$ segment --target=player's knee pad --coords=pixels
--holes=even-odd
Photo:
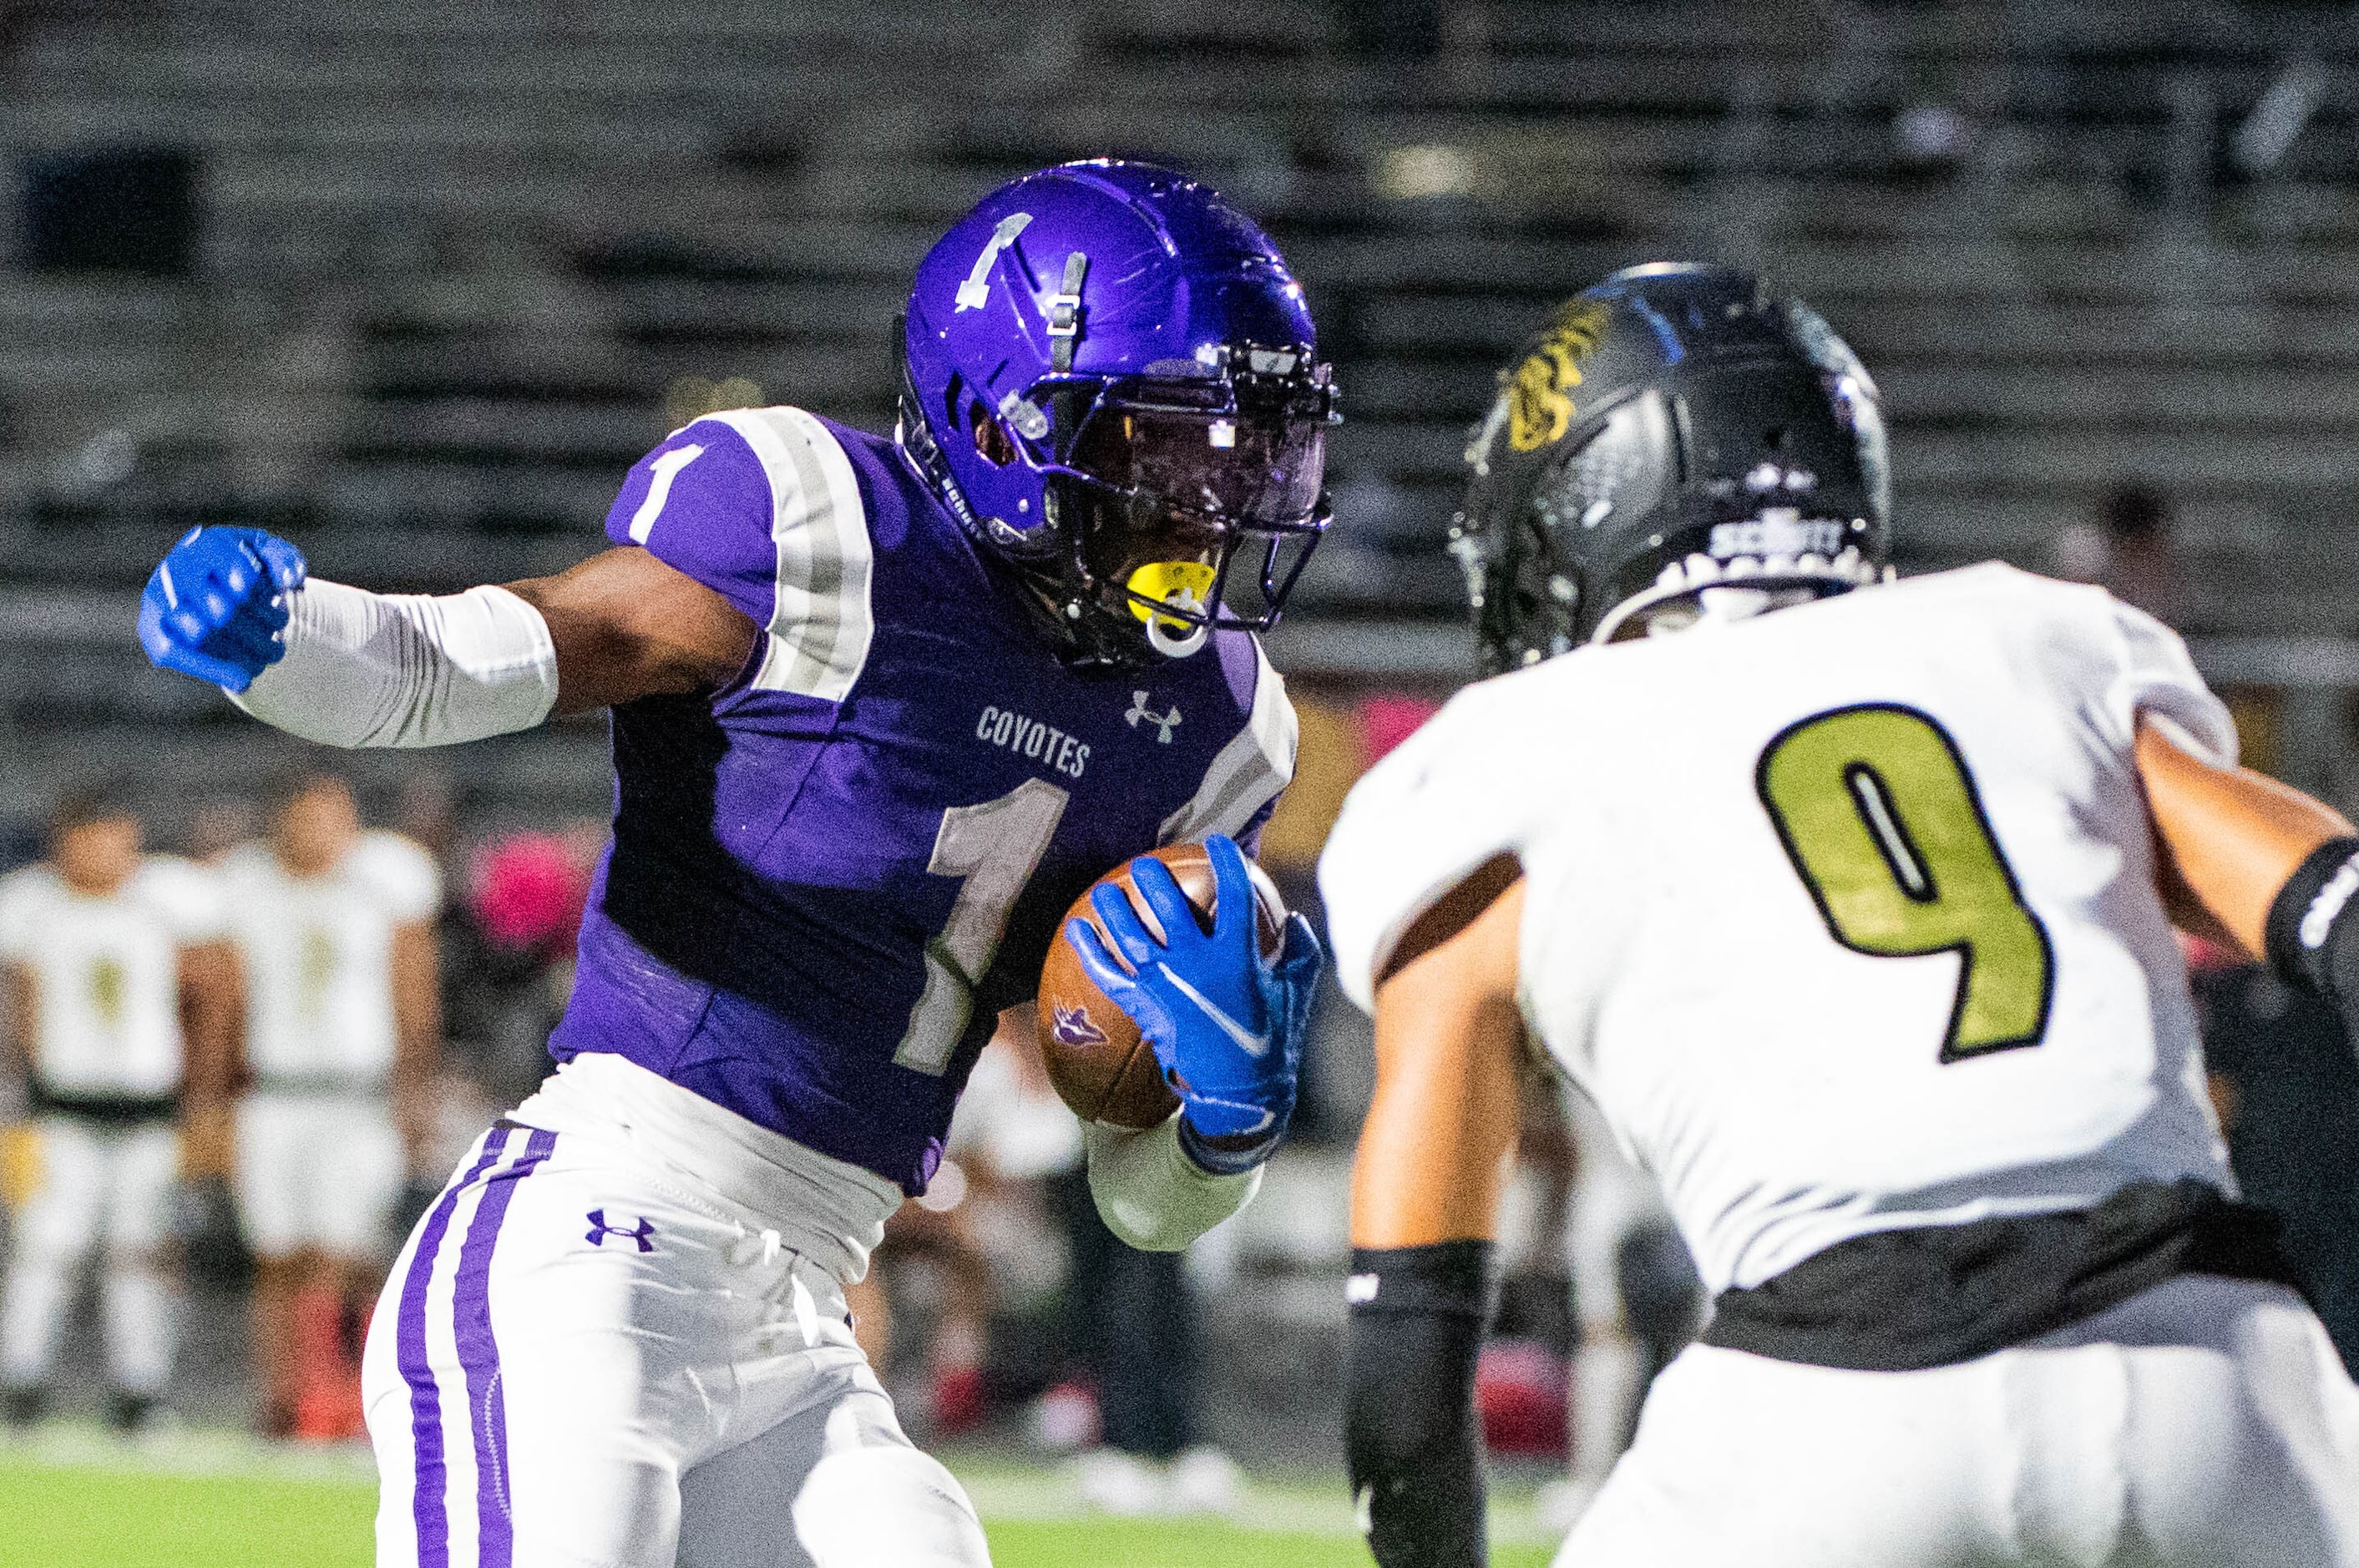
[[[857,1568],[880,1562],[908,1568],[988,1568],[988,1552],[975,1511],[960,1484],[940,1462],[914,1449],[895,1445],[857,1449],[831,1454],[815,1465],[792,1508],[796,1530],[817,1568]]]

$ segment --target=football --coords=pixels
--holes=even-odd
[[[1138,1130],[1158,1126],[1176,1108],[1179,1101],[1162,1079],[1154,1053],[1131,1018],[1093,983],[1064,933],[1061,920],[1044,967],[1038,996],[1038,1031],[1046,1069],[1060,1097],[1081,1118]],[[1208,931],[1215,904],[1214,877],[1209,855],[1201,844],[1190,843],[1158,848],[1151,854],[1167,866]],[[1286,910],[1275,886],[1258,866],[1247,862],[1258,905],[1257,932],[1264,955],[1274,957],[1282,946]],[[1097,883],[1122,887],[1149,931],[1161,937],[1160,924],[1135,892],[1127,864]],[[1071,905],[1066,919],[1082,919],[1104,934],[1090,903],[1094,886]]]

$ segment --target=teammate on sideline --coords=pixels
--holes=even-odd
[[[610,705],[617,792],[614,841],[594,884],[554,1081],[490,1131],[419,1225],[386,1290],[368,1345],[369,1421],[381,1468],[380,1563],[982,1564],[987,1553],[973,1508],[951,1474],[910,1447],[844,1319],[843,1285],[860,1277],[886,1215],[935,1171],[953,1103],[998,1014],[1030,996],[1060,912],[1093,879],[1159,842],[1207,841],[1223,910],[1251,902],[1240,854],[1292,769],[1293,713],[1251,632],[1272,622],[1326,515],[1321,478],[1332,397],[1299,288],[1264,234],[1204,187],[1151,167],[1097,161],[1043,170],[988,195],[920,263],[907,309],[900,428],[888,441],[788,407],[718,413],[675,431],[631,472],[607,519],[613,548],[561,576],[438,599],[386,597],[314,580],[283,540],[205,529],[177,545],[149,584],[142,638],[158,661],[223,683],[246,709],[301,735],[352,746],[454,743]],[[1090,1129],[1092,1184],[1111,1225],[1136,1246],[1176,1249],[1245,1203],[1288,1121],[1318,944],[1298,920],[1275,964],[1261,959],[1245,918],[1197,941],[1171,878],[1149,864],[1136,877],[1175,942],[1127,942],[1119,1000],[1145,1023],[1184,1108],[1154,1132]]]
[[[247,1241],[257,1257],[252,1337],[265,1432],[321,1440],[355,1436],[361,1428],[357,1371],[343,1346],[342,1314],[374,1287],[384,1260],[386,1225],[428,1130],[428,1092],[439,1056],[440,1026],[435,923],[442,898],[438,868],[424,849],[392,832],[364,832],[353,795],[342,779],[320,774],[297,780],[276,807],[266,840],[232,851],[220,866],[230,925],[245,979],[244,1071],[249,1086],[237,1105],[234,1188]]]
[[[234,974],[222,943],[221,906],[210,875],[187,861],[142,854],[142,822],[129,807],[97,792],[71,794],[52,812],[49,860],[0,879],[0,973],[7,981],[10,1029],[0,1054],[25,1079],[32,1122],[5,1132],[16,1225],[0,1312],[0,1395],[12,1425],[32,1421],[47,1405],[57,1344],[82,1258],[101,1247],[103,1334],[112,1384],[106,1416],[118,1431],[136,1431],[154,1415],[172,1372],[177,1332],[169,1245],[172,1194],[180,1166],[180,1114],[219,1098],[235,1003]]]
[[[1868,1568],[2060,1561],[2314,1568],[2359,1563],[2359,1398],[2288,1276],[2267,1217],[2238,1205],[2211,1111],[2173,914],[2359,1002],[2358,839],[2326,808],[2234,766],[2234,731],[2171,632],[2104,593],[1988,564],[1883,587],[1888,490],[1875,391],[1816,314],[1727,269],[1664,264],[1625,271],[1576,298],[1527,346],[1470,450],[1473,476],[1456,543],[1492,670],[1358,785],[1326,852],[1321,880],[1346,988],[1376,1017],[1379,1082],[1354,1171],[1350,1465],[1383,1565],[1480,1563],[1482,1485],[1464,1404],[1527,1029],[1653,1171],[1717,1301],[1712,1324],[1655,1383],[1636,1441],[1557,1560],[1586,1568]]]

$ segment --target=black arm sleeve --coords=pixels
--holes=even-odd
[[[1475,1363],[1492,1305],[1491,1242],[1456,1241],[1408,1248],[1355,1250],[1349,1283],[1347,1454],[1350,1483],[1374,1556],[1382,1568],[1481,1568],[1487,1562],[1484,1482],[1472,1401]]]
[[[2335,1007],[2355,1044],[2359,1042],[2359,916],[2353,913],[2359,899],[2359,837],[2345,836],[2320,845],[2292,875],[2274,900],[2267,923],[2266,941],[2269,964],[2288,984],[2321,997]]]

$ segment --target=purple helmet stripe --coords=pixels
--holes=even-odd
[[[465,1174],[446,1190],[422,1225],[401,1293],[397,1329],[397,1361],[411,1396],[413,1451],[413,1505],[419,1568],[450,1568],[447,1482],[439,1388],[429,1360],[426,1340],[426,1301],[432,1273],[459,1200],[503,1156],[508,1141],[507,1129],[497,1126],[484,1135],[480,1156]]]
[[[553,1150],[556,1134],[535,1129],[520,1160],[490,1178],[462,1246],[454,1286],[453,1311],[457,1351],[465,1379],[477,1473],[478,1568],[510,1568],[513,1550],[512,1515],[507,1487],[507,1448],[498,1355],[490,1314],[489,1271],[498,1234],[518,1183],[538,1167]]]

